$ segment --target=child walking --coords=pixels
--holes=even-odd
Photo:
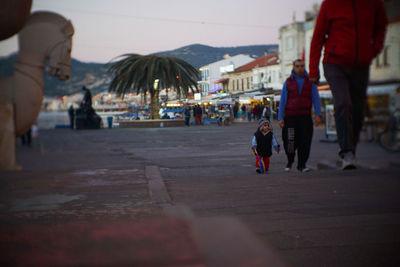
[[[258,127],[252,139],[252,146],[251,148],[256,155],[256,173],[260,173],[268,171],[270,163],[270,157],[272,154],[272,145],[278,154],[280,150],[280,146],[277,142],[272,132],[272,128],[269,120],[263,118],[259,120]],[[263,163],[264,166],[260,166],[259,158],[262,161],[261,164]]]

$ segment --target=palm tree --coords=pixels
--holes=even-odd
[[[150,55],[144,56],[136,54],[124,54],[122,59],[114,63],[109,67],[108,71],[115,75],[109,87],[109,91],[115,91],[118,95],[123,97],[125,93],[132,91],[145,95],[148,91],[151,96],[151,119],[159,119],[159,93],[161,89],[170,87],[176,90],[178,97],[187,95],[189,89],[194,93],[194,89],[198,90],[197,84],[198,70],[184,60],[173,57]]]

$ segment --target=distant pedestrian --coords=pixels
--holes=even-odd
[[[258,108],[256,104],[253,106],[252,112],[253,116],[253,120],[257,120]]]
[[[185,106],[184,115],[185,120],[185,124],[186,126],[190,126],[190,122],[191,114],[190,108],[189,106]]]
[[[235,120],[237,118],[237,114],[239,109],[238,107],[238,103],[235,103],[233,109],[233,116]]]
[[[191,125],[195,125],[196,120],[195,119],[195,107],[193,106],[194,107],[190,107],[190,117],[189,124]]]
[[[260,102],[257,106],[257,120],[261,119],[262,117],[263,110],[264,108]]]
[[[251,104],[248,104],[246,107],[247,117],[249,122],[251,121],[252,117],[252,108]]]
[[[266,103],[262,113],[262,118],[264,118],[270,121],[271,119],[271,109],[269,104],[267,103]]]
[[[74,129],[74,123],[75,115],[75,111],[72,104],[71,106],[70,104],[69,110],[68,108],[68,113],[70,121],[70,128],[73,129]]]
[[[242,119],[245,120],[246,116],[246,106],[244,103],[241,107],[242,114],[241,115]]]
[[[270,164],[270,158],[272,154],[272,146],[278,154],[280,150],[280,146],[277,142],[273,134],[271,125],[268,120],[262,118],[259,120],[258,127],[252,139],[252,144],[251,149],[256,152],[264,164],[264,172],[268,171]],[[261,173],[260,166],[260,162],[256,156],[256,162],[255,164],[257,173]]]
[[[202,107],[200,105],[196,105],[195,108],[196,126],[197,125],[201,125],[203,124],[202,120],[203,112]]]
[[[22,145],[26,145],[30,147],[32,143],[32,128],[29,128],[29,130],[23,134],[20,138],[21,138],[21,141]]]
[[[316,126],[320,125],[321,117],[321,111],[319,93],[316,85],[311,83],[305,70],[305,64],[303,60],[298,59],[293,62],[293,68],[291,76],[285,81],[282,89],[280,101],[278,118],[280,127],[282,128],[282,134],[284,146],[288,161],[285,170],[290,172],[295,156],[296,149],[298,153],[298,160],[297,169],[302,172],[307,172],[311,170],[305,166],[309,157],[313,132],[313,123],[311,113],[313,104],[316,113],[315,122]]]
[[[340,147],[339,156],[342,161],[342,170],[356,168],[355,163],[356,149],[363,124],[365,107],[367,103],[366,93],[369,79],[369,67],[373,58],[377,56],[383,48],[384,44],[387,21],[384,5],[382,0],[326,0],[322,2],[312,38],[310,53],[310,73],[309,78],[311,82],[318,84],[319,78],[319,66],[322,48],[324,47],[324,56],[323,63],[324,73],[333,95],[334,111],[337,135]]]

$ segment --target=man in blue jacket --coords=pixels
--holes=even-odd
[[[310,81],[305,70],[305,64],[303,60],[298,59],[293,62],[293,68],[291,76],[287,78],[282,89],[278,116],[279,124],[282,129],[282,135],[284,146],[288,161],[285,171],[290,171],[295,157],[295,152],[297,149],[298,159],[297,169],[302,172],[307,172],[311,170],[305,165],[309,157],[313,131],[313,123],[311,113],[313,104],[315,111],[315,125],[318,126],[321,121],[321,113],[320,100],[317,86]]]

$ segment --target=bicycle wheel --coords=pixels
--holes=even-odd
[[[400,152],[400,130],[398,129],[390,129],[383,132],[379,135],[379,144],[385,149],[389,151],[396,152]]]

